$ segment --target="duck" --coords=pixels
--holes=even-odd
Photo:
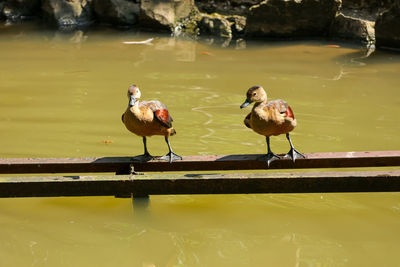
[[[148,161],[153,159],[156,157],[151,156],[147,148],[147,139],[145,138],[155,135],[160,135],[165,137],[165,142],[167,143],[169,151],[166,155],[159,157],[159,159],[168,161],[171,163],[176,160],[182,160],[182,157],[173,152],[169,141],[169,137],[175,135],[176,131],[172,126],[172,122],[173,120],[169,113],[168,109],[165,104],[155,100],[149,101],[138,101],[141,97],[141,92],[138,86],[134,85],[130,85],[127,94],[129,101],[127,107],[121,118],[123,123],[128,130],[138,136],[141,136],[144,144],[144,154],[133,158],[134,161]]]
[[[246,95],[246,99],[240,107],[242,109],[254,102],[251,112],[245,117],[244,122],[245,126],[251,129],[255,132],[266,137],[268,153],[261,158],[266,161],[269,167],[271,162],[281,158],[281,157],[271,151],[270,142],[270,137],[285,134],[290,146],[290,151],[283,157],[292,159],[293,163],[297,159],[306,157],[302,153],[298,152],[294,147],[289,133],[294,130],[297,125],[297,121],[291,108],[286,101],[280,99],[268,101],[267,94],[263,87],[258,85],[248,88]]]

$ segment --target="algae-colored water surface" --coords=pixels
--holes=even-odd
[[[250,109],[242,110],[238,107],[244,101],[246,89],[254,85],[263,85],[271,99],[283,98],[292,106],[298,125],[291,137],[297,149],[304,153],[336,151],[400,150],[399,130],[400,98],[400,55],[379,51],[367,57],[365,51],[354,46],[313,41],[283,42],[234,42],[228,47],[159,35],[103,30],[63,34],[51,31],[45,32],[19,25],[0,29],[0,157],[36,157],[133,156],[143,153],[143,141],[126,130],[121,121],[121,115],[128,103],[126,92],[130,83],[140,86],[143,100],[157,99],[166,104],[171,112],[177,135],[170,138],[174,151],[181,155],[196,155],[266,153],[265,139],[245,127],[242,121]],[[394,266],[399,264],[398,258],[400,231],[400,193],[360,193],[356,194],[280,194],[197,196],[152,196],[150,209],[133,211],[131,200],[105,197],[0,199],[0,266]],[[148,149],[154,155],[164,155],[168,150],[163,137],[148,138]],[[286,153],[290,148],[285,136],[271,137],[272,150],[277,153]],[[155,38],[147,44],[123,44],[127,41],[142,41]]]

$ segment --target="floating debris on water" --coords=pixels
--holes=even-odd
[[[150,45],[154,45],[151,43],[154,39],[155,38],[151,38],[143,41],[124,41],[123,44],[141,44]]]

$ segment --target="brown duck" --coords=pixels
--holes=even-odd
[[[272,161],[281,158],[272,152],[270,146],[270,136],[276,136],[281,134],[285,134],[289,142],[291,149],[284,157],[290,158],[294,161],[299,158],[304,158],[306,157],[295,149],[291,140],[289,133],[298,125],[291,108],[285,101],[280,99],[276,100],[268,101],[266,91],[260,86],[253,86],[247,90],[247,96],[245,101],[239,108],[243,108],[254,102],[255,103],[250,113],[245,117],[244,124],[249,128],[250,128],[258,134],[266,136],[266,140],[268,148],[268,153],[262,158],[267,161],[268,167]]]
[[[135,85],[129,86],[128,93],[127,93],[129,101],[127,109],[122,115],[122,121],[128,130],[137,135],[143,137],[144,150],[144,154],[134,157],[133,160],[146,161],[153,159],[154,157],[150,155],[147,149],[146,138],[155,135],[160,135],[164,136],[170,152],[159,158],[171,162],[175,160],[182,160],[182,157],[173,152],[169,140],[169,136],[174,136],[176,132],[172,125],[173,120],[168,111],[167,107],[162,103],[158,101],[139,101],[141,94],[140,89]]]

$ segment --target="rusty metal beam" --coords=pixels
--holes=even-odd
[[[238,194],[261,193],[315,193],[338,192],[391,192],[400,191],[400,171],[376,171],[372,172],[322,172],[290,173],[215,174],[157,175],[142,175],[130,177],[125,175],[93,176],[10,177],[0,177],[0,197],[47,197],[70,196],[129,196],[133,194],[134,196],[182,194]]]
[[[216,156],[185,156],[182,160],[171,163],[158,160],[154,160],[147,162],[135,162],[129,157],[100,157],[78,158],[4,158],[0,159],[0,174],[27,173],[83,173],[106,172],[115,172],[120,174],[129,173],[130,167],[132,163],[136,171],[153,172],[172,171],[200,171],[223,170],[245,170],[268,169],[266,162],[258,160],[261,155],[218,155]],[[393,166],[400,166],[400,151],[367,151],[365,152],[342,152],[312,153],[306,154],[307,159],[299,159],[294,164],[291,160],[283,159],[272,162],[269,169],[293,169],[316,168],[370,167]]]

